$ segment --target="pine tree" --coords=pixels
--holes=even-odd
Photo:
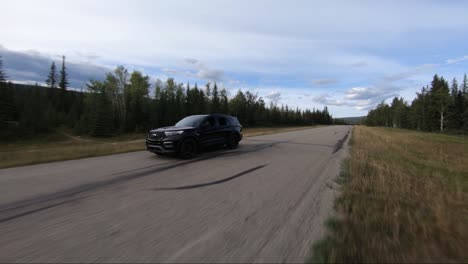
[[[463,118],[463,123],[462,130],[466,133],[468,133],[468,107],[465,107],[462,118]],[[465,100],[465,106],[467,106],[468,104],[468,100]]]
[[[191,93],[190,89],[190,85],[187,81],[186,87],[185,98],[185,105],[186,115],[192,115],[193,113],[193,105]]]
[[[97,81],[92,81],[88,87],[91,92],[90,105],[91,109],[90,126],[90,135],[98,137],[103,137],[110,136],[113,130],[112,121],[112,108],[110,99],[105,88],[104,83]]]
[[[211,84],[209,81],[205,86],[205,90],[206,102],[210,102],[212,94],[211,91]]]
[[[28,135],[33,134],[39,132],[47,132],[55,126],[54,122],[56,114],[55,110],[51,102],[47,96],[47,90],[38,86],[33,87],[35,88],[29,90],[25,93],[23,93],[24,98],[23,98],[25,105],[28,105],[19,113],[20,117],[20,125],[22,133]]]
[[[220,100],[217,85],[215,82],[214,85],[212,93],[211,108],[211,112],[214,113],[218,113],[220,110]]]
[[[225,89],[222,89],[220,93],[221,101],[221,112],[225,114],[228,114],[229,112],[229,105],[227,93]]]
[[[458,83],[456,79],[457,78],[453,78],[451,86],[451,90],[450,90],[452,98],[453,97],[455,97],[458,93]]]
[[[128,101],[126,97],[128,93],[126,91],[128,87],[129,83],[129,74],[127,69],[122,66],[118,66],[113,72],[107,74],[105,80],[107,92],[109,94],[113,110],[114,120],[115,127],[119,129],[122,133],[124,131],[127,118],[127,103]]]
[[[199,84],[195,83],[194,88],[190,90],[191,96],[190,96],[193,103],[192,106],[192,113],[195,114],[200,114],[202,113],[200,105],[200,99],[198,85]]]
[[[456,79],[454,78],[452,82],[450,93],[450,99],[447,116],[448,122],[448,127],[452,130],[459,130],[462,128],[463,118],[463,110],[464,106],[463,97],[462,91],[460,90]]]
[[[0,83],[3,82],[5,82],[7,77],[3,70],[3,63],[1,55],[0,57]]]
[[[449,103],[450,96],[449,91],[448,84],[443,77],[440,78],[436,75],[435,75],[431,84],[430,96],[431,96],[432,111],[433,113],[432,117],[438,120],[440,132],[444,132],[445,123],[445,119]],[[437,127],[437,121],[433,120],[432,124],[433,128]]]
[[[463,108],[462,119],[462,127],[463,131],[468,132],[468,79],[466,74],[465,73],[464,78],[460,89],[463,100],[463,105],[462,110]]]
[[[15,101],[16,97],[16,91],[12,84],[4,82],[0,82],[0,128],[3,128],[7,126],[9,121],[14,121],[16,116],[16,105]],[[0,135],[4,135],[1,131]]]
[[[134,71],[131,75],[129,84],[127,88],[127,92],[126,96],[127,104],[128,116],[130,117],[127,121],[126,130],[131,132],[140,131],[144,125],[147,114],[145,110],[146,98],[148,98],[149,88],[150,87],[149,76],[144,75],[138,71]]]
[[[178,121],[177,114],[179,110],[177,107],[176,98],[177,88],[177,84],[173,78],[170,78],[166,80],[165,88],[165,92],[167,97],[167,110],[165,118],[167,121],[167,125],[171,124],[175,124]]]
[[[199,104],[199,108],[200,114],[205,114],[208,108],[206,104],[207,104],[207,99],[205,94],[203,90],[201,89],[199,89],[199,94],[198,92],[199,98],[198,100]]]
[[[110,102],[105,92],[98,94],[98,95],[94,122],[91,133],[94,136],[98,136],[103,137],[111,135],[112,127],[112,117],[110,114],[112,110]]]
[[[66,90],[68,86],[69,82],[68,83],[68,78],[66,70],[65,61],[65,56],[62,56],[62,67],[60,73],[59,83],[59,87],[63,90]]]
[[[464,78],[462,83],[460,89],[464,95],[464,96],[468,97],[468,79],[466,74],[464,74]]]
[[[184,88],[182,83],[178,83],[176,87],[176,108],[177,110],[176,115],[176,119],[179,120],[183,118],[186,115],[185,112],[186,107],[185,102],[185,97]]]
[[[392,124],[393,128],[403,128],[405,124],[405,120],[407,119],[405,110],[406,110],[407,105],[403,98],[401,98],[395,97],[392,102],[391,106]]]
[[[46,79],[46,84],[51,88],[56,88],[56,82],[57,78],[56,73],[56,67],[54,62],[53,61],[50,67],[50,71],[47,80]]]
[[[236,95],[230,100],[229,105],[230,113],[234,116],[238,118],[241,123],[246,124],[247,124],[247,107],[246,109],[247,104],[247,100],[245,94],[240,90],[239,90]]]

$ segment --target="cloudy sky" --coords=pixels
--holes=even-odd
[[[98,79],[117,65],[123,65],[131,70],[140,70],[154,79],[172,77],[178,81],[202,84],[214,80],[234,94],[238,89],[254,91],[267,100],[303,109],[327,105],[333,114],[338,117],[363,115],[378,102],[398,95],[410,100],[420,88],[428,83],[436,72],[448,78],[461,78],[468,69],[468,1],[294,1],[247,0],[147,1],[57,1],[2,1],[0,51],[9,80],[28,82],[44,82],[50,62],[59,60],[63,53],[67,58],[72,87],[80,88],[91,78]]]

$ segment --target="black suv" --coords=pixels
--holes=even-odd
[[[160,128],[149,131],[146,141],[147,150],[160,155],[168,153],[175,153],[184,158],[189,158],[194,157],[199,150],[205,147],[219,145],[226,145],[230,148],[236,148],[240,140],[242,140],[242,127],[237,118],[231,116],[219,114],[213,114],[209,115],[194,115],[186,117],[173,126]]]

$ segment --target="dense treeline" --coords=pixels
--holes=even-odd
[[[414,100],[410,104],[401,98],[395,97],[390,105],[383,102],[378,105],[375,109],[369,112],[365,123],[370,126],[384,126],[389,127],[414,129],[426,131],[438,131],[442,132],[447,131],[457,133],[468,133],[468,82],[466,73],[460,86],[454,77],[450,85],[444,78],[437,75],[434,76],[430,86],[423,87]]]
[[[61,126],[65,126],[74,129],[76,133],[97,136],[108,136],[132,132],[144,132],[151,128],[172,125],[185,116],[195,114],[218,113],[227,113],[237,117],[244,126],[298,125],[331,124],[333,120],[326,107],[322,110],[305,110],[293,109],[271,103],[267,106],[263,99],[254,93],[240,90],[230,99],[225,89],[219,89],[216,83],[208,83],[204,86],[178,83],[171,77],[165,81],[156,80],[154,94],[150,94],[150,78],[138,71],[130,72],[121,66],[106,75],[104,81],[90,80],[85,91],[69,90],[64,57],[59,75],[53,62],[50,68],[50,73],[46,80],[48,87],[21,85],[0,81],[0,125],[2,129],[1,138],[5,138],[31,135],[35,133],[50,132]]]

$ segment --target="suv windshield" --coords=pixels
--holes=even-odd
[[[174,125],[177,127],[181,127],[185,126],[194,127],[198,127],[203,120],[206,116],[207,115],[192,115],[194,116],[189,116],[181,120]]]

